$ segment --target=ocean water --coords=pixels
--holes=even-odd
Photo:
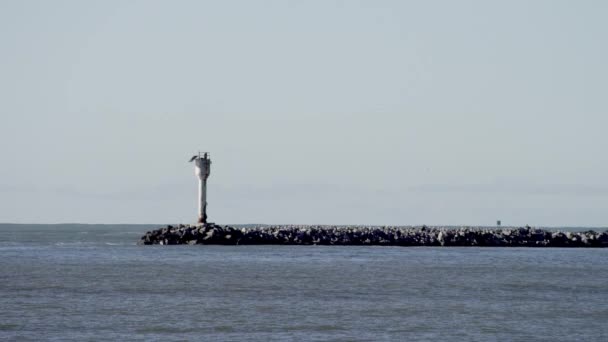
[[[147,230],[161,226],[129,225],[9,225],[0,225],[0,340],[29,341],[242,341],[272,341],[295,340],[330,341],[423,341],[449,340],[472,341],[608,341],[608,249],[442,248],[295,246],[137,246],[136,242]]]

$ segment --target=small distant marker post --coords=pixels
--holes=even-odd
[[[501,220],[497,220],[496,224],[499,228],[501,225]]]
[[[207,180],[210,174],[210,164],[211,166],[210,153],[208,152],[199,152],[198,155],[193,156],[190,161],[195,161],[195,175],[199,178],[198,207],[198,223],[207,223],[207,215],[206,211],[207,205],[206,197],[207,185]]]

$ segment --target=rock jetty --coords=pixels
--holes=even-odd
[[[474,246],[497,247],[608,247],[608,231],[600,232],[591,231],[575,232],[550,231],[527,226],[520,228],[431,227],[423,226],[418,227],[406,226],[361,226],[287,225],[258,226],[249,228],[239,228],[209,224],[169,226],[147,232],[138,243],[144,245],[178,245],[182,244],[195,245],[346,245],[373,246]]]

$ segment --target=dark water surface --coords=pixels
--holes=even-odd
[[[508,248],[439,248],[295,246],[135,246],[139,237],[154,226],[96,225],[0,225],[0,340],[30,341],[47,340],[63,341],[134,340],[148,341],[247,340],[252,341],[307,340],[329,341],[438,340],[493,341],[608,341],[608,249]]]

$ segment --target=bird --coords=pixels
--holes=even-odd
[[[190,162],[194,161],[197,157],[197,155],[196,155],[192,156],[192,158],[188,161]]]

